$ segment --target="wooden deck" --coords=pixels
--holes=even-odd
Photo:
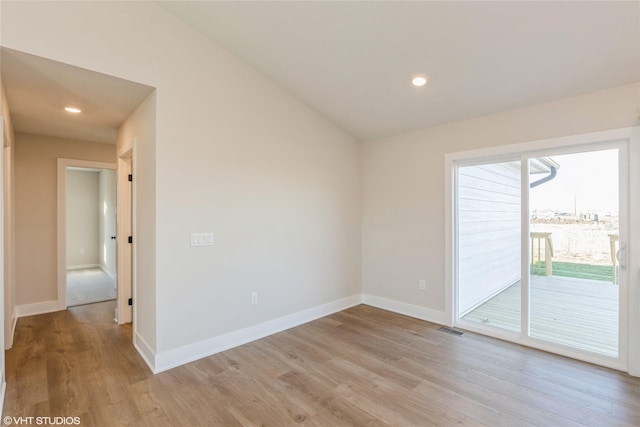
[[[531,277],[531,303],[530,324],[531,336],[537,338],[597,353],[616,357],[618,353],[618,312],[619,308],[618,286],[607,282],[552,276],[535,276]],[[462,318],[513,331],[520,331],[520,314],[521,286],[518,282]]]

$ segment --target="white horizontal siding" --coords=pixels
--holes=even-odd
[[[458,217],[458,261],[459,313],[464,314],[519,280],[520,274],[520,237],[521,231],[520,220],[520,172],[513,164],[497,163],[484,165],[462,167],[458,169],[457,205]]]

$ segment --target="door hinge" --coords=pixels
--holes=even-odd
[[[133,176],[132,178],[132,174],[129,174],[128,177],[128,181],[131,182],[132,182]]]
[[[133,240],[132,236],[128,236],[128,243],[132,244],[131,243],[133,242]]]
[[[131,306],[132,306],[132,298],[129,298],[128,301],[128,305]]]

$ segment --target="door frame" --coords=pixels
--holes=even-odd
[[[490,335],[505,340],[561,354],[581,360],[606,366],[625,371],[635,376],[640,376],[640,218],[630,214],[639,211],[640,207],[640,127],[625,128],[522,143],[454,153],[445,154],[445,318],[445,322],[450,326],[456,326],[458,322],[457,315],[456,275],[455,270],[457,263],[455,225],[455,178],[456,164],[467,160],[483,158],[501,158],[512,155],[526,155],[536,152],[582,146],[595,146],[600,143],[627,141],[628,162],[626,166],[621,164],[620,168],[626,167],[628,172],[626,189],[622,186],[620,191],[626,191],[628,201],[625,213],[628,219],[627,266],[627,295],[626,302],[621,300],[621,316],[625,316],[625,323],[620,325],[621,333],[625,333],[626,349],[620,348],[619,357],[615,362],[608,363],[599,357],[592,357],[582,352],[559,351],[557,347],[526,336],[526,330],[519,333],[508,331],[491,331]],[[527,242],[523,246],[523,255],[528,255]],[[488,334],[484,329],[476,332]],[[474,329],[465,324],[468,329]]]
[[[128,303],[129,299],[133,297],[133,244],[129,244],[125,237],[133,236],[133,182],[128,179],[129,175],[133,173],[133,156],[132,149],[125,151],[118,159],[117,196],[117,233],[118,237],[117,242],[118,253],[117,272],[118,277],[116,322],[119,324],[131,323],[133,316],[132,314],[133,306]]]
[[[117,165],[113,163],[74,159],[58,158],[57,161],[57,271],[58,309],[63,310],[67,309],[66,292],[67,283],[66,266],[66,173],[68,167],[79,167],[83,168],[117,170]]]
[[[629,139],[618,139],[611,141],[602,141],[584,144],[566,146],[523,153],[522,158],[523,163],[522,174],[523,191],[529,191],[529,185],[526,179],[529,175],[528,165],[530,160],[535,157],[568,155],[617,149],[618,155],[619,221],[620,248],[628,248],[630,212],[629,207],[629,159],[628,152],[630,143]],[[629,307],[628,303],[629,285],[629,268],[620,268],[618,288],[619,292],[618,315],[619,324],[618,339],[618,357],[599,356],[587,351],[567,347],[563,354],[617,369],[626,371],[628,356],[628,339]],[[521,329],[526,332],[530,327],[529,323],[530,295],[527,291],[530,277],[529,270],[531,261],[529,252],[530,244],[529,239],[522,239],[522,259],[527,259],[527,263],[522,263],[522,284],[526,282],[527,286],[522,286],[522,301],[523,311]],[[537,348],[550,351],[557,352],[557,344],[530,336],[522,336],[525,343],[535,342]],[[522,223],[526,230],[524,236],[530,236],[529,199],[523,200]],[[625,264],[628,264],[628,253],[625,253]]]

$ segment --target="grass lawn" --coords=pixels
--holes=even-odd
[[[552,261],[552,274],[555,276],[560,276],[596,280],[612,282],[612,267],[610,266],[583,264]],[[540,274],[545,275],[545,267],[544,262],[535,262],[532,271],[533,272],[538,275],[538,264],[540,264]]]

